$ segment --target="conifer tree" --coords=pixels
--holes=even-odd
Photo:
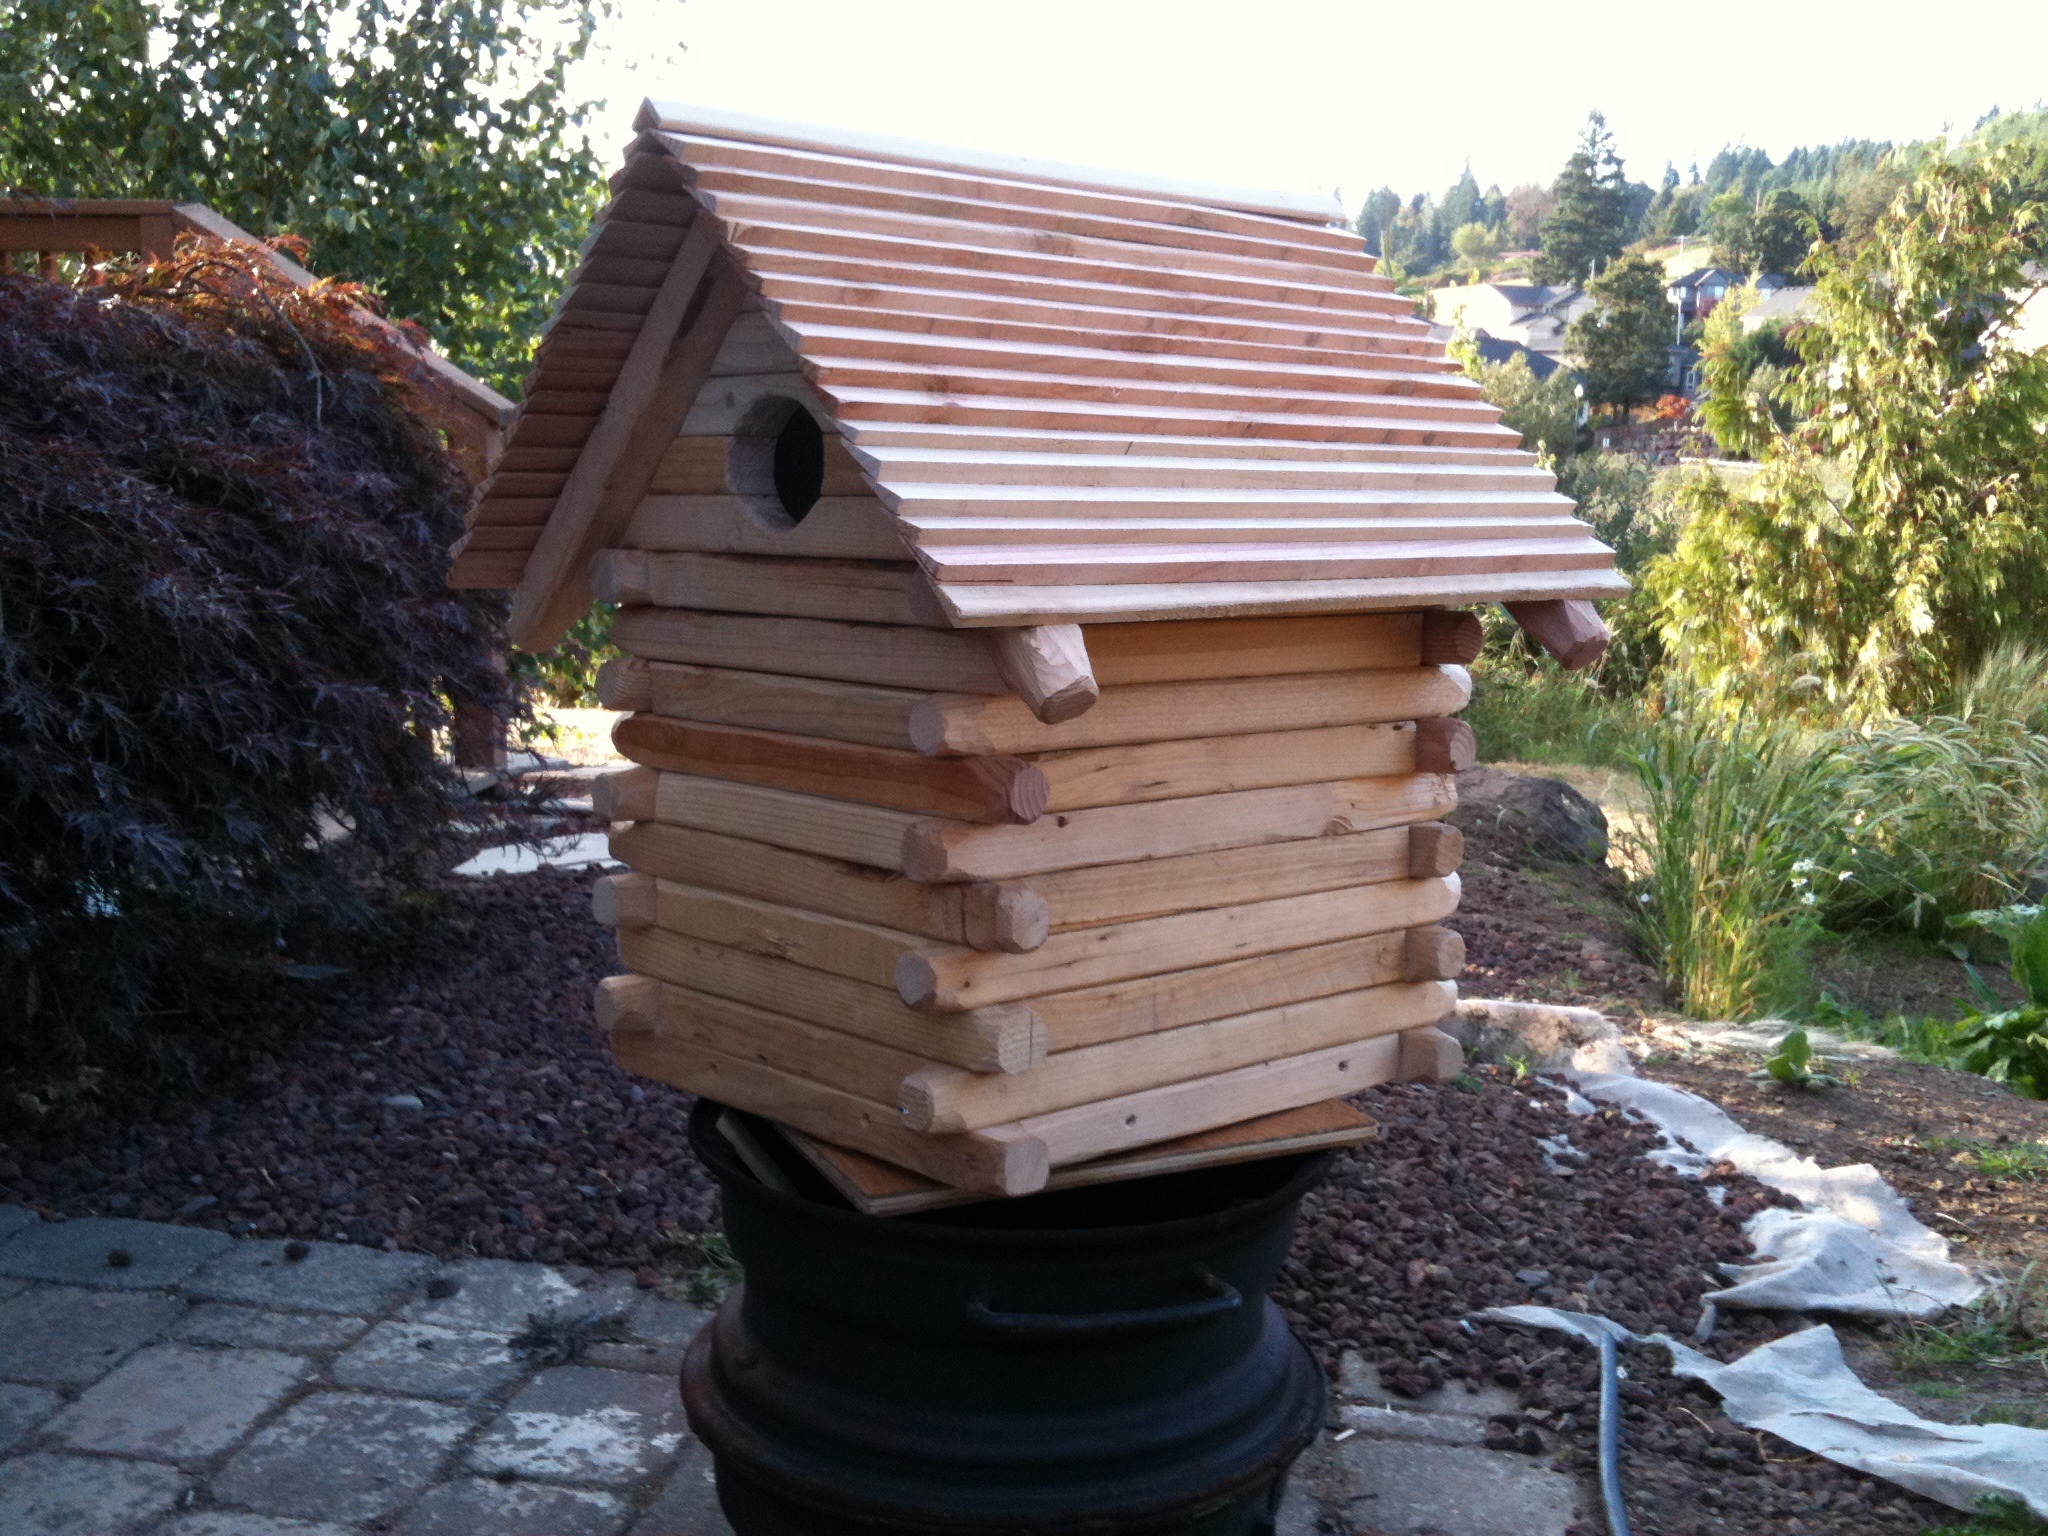
[[[1622,162],[1601,112],[1590,113],[1580,141],[1553,189],[1554,205],[1541,227],[1541,256],[1534,268],[1538,282],[1586,284],[1596,270],[1619,255],[1627,240],[1629,191]]]

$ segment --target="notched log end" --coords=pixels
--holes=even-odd
[[[591,788],[593,807],[596,814],[612,821],[637,821],[653,819],[659,778],[655,770],[643,767],[634,767],[593,779]]]
[[[1464,849],[1464,836],[1458,828],[1442,822],[1429,822],[1411,826],[1409,833],[1409,874],[1411,878],[1434,878],[1453,875],[1461,865]]]
[[[1419,662],[1423,665],[1468,665],[1477,658],[1484,643],[1484,628],[1478,616],[1468,611],[1439,609],[1426,611],[1423,617]]]
[[[1605,654],[1611,634],[1591,602],[1583,599],[1554,599],[1504,604],[1507,610],[1534,643],[1554,657],[1565,670],[1579,670],[1593,665]]]
[[[652,977],[628,974],[604,978],[597,986],[594,1003],[594,1017],[597,1028],[607,1036],[623,1031],[653,1029],[658,1021],[661,1007],[661,984]]]
[[[614,657],[600,666],[595,682],[595,690],[600,703],[608,709],[625,712],[647,711],[653,708],[653,684],[651,663],[636,657]]]
[[[1444,717],[1435,717],[1417,721],[1416,765],[1419,772],[1454,774],[1470,769],[1476,762],[1476,737],[1471,727],[1462,720]]]

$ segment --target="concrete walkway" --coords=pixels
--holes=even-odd
[[[239,1240],[201,1229],[101,1217],[46,1224],[19,1207],[0,1207],[0,1534],[23,1536],[732,1536],[717,1507],[708,1454],[690,1437],[674,1386],[683,1350],[705,1314],[638,1289],[624,1275],[487,1259],[451,1262],[339,1244]],[[1450,1388],[1421,1403],[1389,1400],[1370,1370],[1347,1358],[1328,1431],[1297,1467],[1278,1536],[1562,1536],[1578,1510],[1575,1480],[1548,1470],[1541,1456],[1486,1449],[1489,1416],[1514,1416],[1507,1394]]]

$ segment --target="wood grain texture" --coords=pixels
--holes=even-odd
[[[1452,1082],[1463,1070],[1465,1058],[1462,1047],[1454,1037],[1436,1027],[1421,1027],[1405,1031],[1399,1036],[1400,1046],[1399,1076],[1402,1081]]]
[[[1606,651],[1611,637],[1609,631],[1591,602],[1578,599],[1506,603],[1508,612],[1537,645],[1557,659],[1566,670],[1577,670],[1594,665]]]
[[[1471,679],[1463,667],[1431,666],[1128,685],[1107,688],[1087,714],[1051,727],[1038,722],[1018,699],[997,696],[939,695],[919,699],[912,707],[908,725],[910,745],[931,755],[968,755],[991,752],[1036,753],[1398,721],[1456,714],[1470,699]]]
[[[656,882],[655,924],[669,932],[879,986],[891,986],[902,957],[922,941],[912,934],[707,888],[663,880]]]
[[[688,610],[642,608],[621,610],[614,618],[613,637],[622,650],[645,659],[768,673],[778,673],[939,692],[1006,693],[1009,685],[995,662],[991,638],[983,634],[878,624],[846,623],[812,619],[694,612]]]
[[[619,543],[632,548],[801,559],[902,561],[910,554],[901,530],[884,507],[872,495],[822,498],[795,528],[772,528],[753,515],[737,496],[651,495],[644,499],[629,521]]]
[[[1052,931],[1062,932],[1204,908],[1225,906],[1411,877],[1451,873],[1453,869],[1416,871],[1409,853],[1409,828],[1400,827],[1037,874],[1027,884],[1046,906]]]
[[[1408,828],[1409,874],[1413,879],[1454,873],[1462,862],[1464,847],[1463,833],[1457,828],[1441,822],[1427,822]]]
[[[1484,643],[1484,628],[1478,616],[1469,612],[1431,608],[1423,616],[1421,643],[1421,659],[1424,665],[1450,665],[1469,666],[1479,655]]]
[[[1457,774],[1471,768],[1477,761],[1476,737],[1471,727],[1462,720],[1442,718],[1417,720],[1413,751],[1413,764],[1418,771]]]
[[[1015,694],[1040,724],[1056,725],[1088,712],[1100,695],[1081,628],[1075,625],[1059,625],[994,630],[996,663]]]
[[[1355,1092],[1396,1079],[1400,1071],[1400,1035],[1387,1035],[1332,1047],[1011,1122],[983,1133],[1027,1137],[1044,1145],[1053,1167],[1080,1161]]]
[[[952,1011],[1180,970],[1368,934],[1431,924],[1455,911],[1459,895],[1458,876],[1419,881],[1397,881],[1173,915],[1056,935],[1026,954],[1003,955],[911,940],[895,966],[894,981],[903,1000],[915,1007]]]
[[[661,772],[657,780],[650,819],[887,870],[902,870],[905,838],[914,829],[933,824],[911,812],[707,777]],[[948,827],[972,824],[943,822]]]
[[[623,1068],[733,1107],[796,1126],[825,1139],[857,1148],[951,1185],[1006,1195],[1023,1195],[1042,1188],[1049,1168],[1045,1147],[1034,1138],[1009,1131],[937,1137],[912,1132],[900,1124],[900,1112],[893,1107],[828,1088],[804,1078],[664,1034],[623,1030],[612,1037],[614,1057]]]
[[[611,854],[646,875],[807,909],[822,914],[978,948],[1008,951],[1032,948],[1050,933],[1050,913],[1043,900],[1027,887],[1004,885],[932,885],[916,883],[888,871],[726,835],[643,820],[611,830]]]
[[[1227,1016],[1255,1012],[1318,997],[1373,988],[1408,979],[1406,933],[1392,932],[1267,954],[1256,957],[1040,997],[1029,1005],[1046,1030],[1048,1048],[1053,1054]]]
[[[1047,810],[1057,812],[1202,796],[1275,786],[1413,773],[1419,770],[1448,772],[1443,754],[1427,764],[1422,760],[1416,726],[1404,723],[1339,726],[1255,735],[1237,735],[1047,753],[1033,761],[1048,786]]]
[[[1053,871],[1345,834],[1442,817],[1455,805],[1455,781],[1440,775],[1409,775],[1257,790],[1054,814],[1027,828],[983,827],[965,823],[928,821],[907,828],[894,865],[915,879],[930,881],[1004,880]]]
[[[1030,823],[1046,812],[1050,794],[1046,773],[1035,764],[1016,757],[929,758],[918,753],[786,733],[684,720],[653,714],[633,714],[618,721],[612,736],[617,750],[636,763],[665,770],[777,787],[978,822]]]
[[[981,1128],[1198,1079],[1262,1063],[1434,1024],[1453,1008],[1456,994],[1445,982],[1395,983],[1367,991],[1338,994],[1057,1054],[1027,1073],[998,1078],[927,1066],[902,1082],[899,1101],[910,1128],[943,1134]]]
[[[1411,668],[1419,665],[1422,618],[1416,612],[1209,620],[1083,626],[1098,683],[1105,688],[1133,684],[1349,671],[1364,668]]]
[[[892,989],[859,983],[826,972],[698,940],[656,927],[621,930],[617,936],[622,961],[634,972],[835,1029],[921,1057],[979,1072],[1021,1072],[1046,1055],[1045,1027],[1028,1008],[1013,1005],[952,1015],[922,1012],[905,1007]]]
[[[600,701],[612,709],[642,711],[720,724],[795,733],[900,750],[914,750],[911,720],[928,695],[914,691],[769,673],[655,662],[626,656],[606,663],[596,680]]]
[[[751,555],[723,555],[619,549],[602,552],[593,565],[592,591],[599,600],[623,604],[942,628],[949,625],[927,578],[914,564],[818,559],[793,560]]]

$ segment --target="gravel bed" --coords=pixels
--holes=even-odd
[[[426,893],[435,911],[420,940],[388,974],[305,987],[299,1028],[258,1048],[241,1080],[194,1107],[175,1094],[109,1104],[83,1098],[42,1122],[9,1126],[0,1168],[0,1193],[56,1214],[124,1214],[266,1236],[319,1237],[454,1256],[508,1257],[648,1270],[671,1248],[670,1231],[701,1232],[715,1223],[716,1189],[684,1145],[689,1096],[619,1070],[591,1025],[594,983],[619,969],[611,936],[589,917],[590,870],[544,870],[530,875],[447,880]]]
[[[1332,1368],[1345,1350],[1357,1350],[1391,1390],[1418,1396],[1446,1383],[1495,1384],[1519,1393],[1520,1417],[1495,1422],[1489,1443],[1550,1456],[1564,1469],[1591,1475],[1597,1420],[1597,1362],[1593,1349],[1559,1336],[1464,1322],[1483,1307],[1531,1302],[1606,1315],[1641,1333],[1662,1331],[1689,1339],[1702,1314],[1701,1295],[1724,1284],[1714,1266],[1749,1256],[1740,1224],[1766,1205],[1792,1202],[1724,1165],[1710,1182],[1727,1190],[1718,1206],[1706,1186],[1640,1156],[1660,1144],[1653,1132],[1610,1111],[1573,1117],[1556,1093],[1485,1068],[1463,1088],[1385,1087],[1353,1100],[1382,1121],[1382,1140],[1340,1156],[1330,1178],[1306,1199],[1295,1248],[1274,1292],[1298,1331]],[[1621,1471],[1637,1536],[1712,1536],[1765,1531],[1793,1536],[1910,1536],[1949,1516],[1940,1506],[1730,1423],[1709,1391],[1673,1376],[1661,1349],[1629,1349]],[[1725,1359],[1810,1321],[1796,1316],[1725,1313],[1707,1351]]]

